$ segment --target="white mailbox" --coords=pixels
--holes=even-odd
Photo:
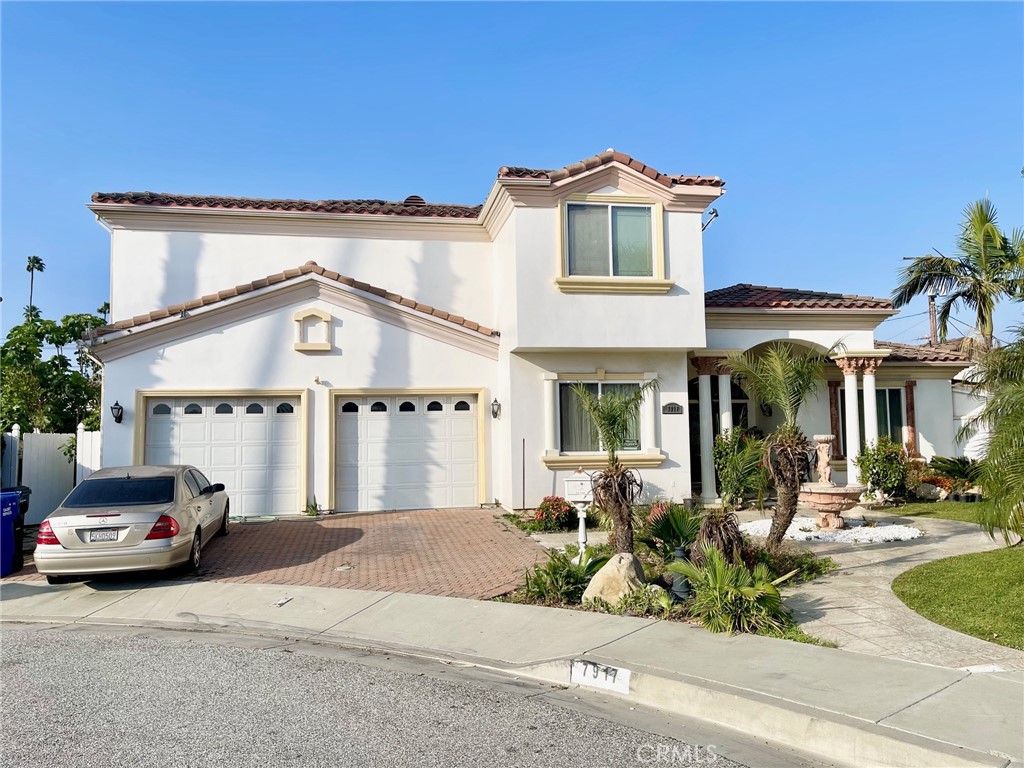
[[[571,478],[564,480],[564,497],[568,502],[589,504],[592,500],[592,487],[590,479],[587,476],[582,478]]]

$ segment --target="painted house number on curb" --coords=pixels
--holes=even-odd
[[[631,670],[574,658],[571,663],[570,684],[577,684],[583,686],[608,690],[629,695]]]

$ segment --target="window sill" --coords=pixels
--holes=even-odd
[[[667,294],[675,284],[672,280],[654,278],[624,277],[593,277],[571,276],[556,278],[555,282],[560,291],[564,293],[605,294],[617,293],[626,294]]]
[[[581,454],[548,454],[543,456],[542,461],[548,469],[599,469],[607,466],[607,453],[583,453]],[[621,464],[628,468],[654,468],[660,466],[667,458],[660,450],[655,449],[650,453],[620,453],[618,457]]]
[[[293,346],[296,351],[329,351],[333,348],[329,342],[295,342]]]

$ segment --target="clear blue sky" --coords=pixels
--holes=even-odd
[[[39,254],[48,268],[37,280],[36,303],[47,317],[95,309],[107,299],[109,239],[85,207],[92,191],[153,191],[277,197],[402,199],[412,193],[437,202],[481,203],[502,164],[559,167],[612,146],[664,171],[722,176],[729,189],[705,238],[707,288],[745,282],[888,296],[903,258],[936,248],[950,253],[962,207],[988,193],[1006,230],[1024,223],[1024,12],[1021,4],[415,4],[2,3],[2,13],[2,168],[3,326],[18,322],[29,291],[25,257]],[[927,334],[925,317],[888,321],[878,337],[912,341]],[[1022,320],[1022,305],[1005,304],[997,314],[999,332]],[[921,299],[905,315],[924,310]]]

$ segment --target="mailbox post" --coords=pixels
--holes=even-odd
[[[587,508],[592,502],[592,485],[589,477],[580,469],[571,477],[564,481],[565,499],[573,503],[577,510],[578,520],[578,539],[579,555],[576,562],[582,558],[586,550],[587,542],[586,520],[587,514]]]

